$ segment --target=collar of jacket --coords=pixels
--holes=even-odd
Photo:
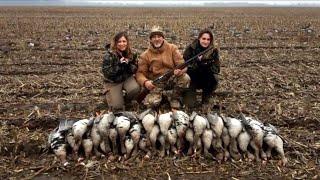
[[[118,62],[121,58],[119,54],[118,53],[111,50],[109,50],[108,53],[109,53],[111,58],[115,60],[118,60]],[[129,58],[129,62],[132,62],[134,60],[131,58]]]
[[[212,42],[208,47],[208,48],[213,47],[213,48],[204,54],[203,55],[203,59],[207,59],[205,60],[211,59],[212,55],[216,50],[217,52],[217,48],[214,47],[216,47]],[[199,39],[194,40],[190,45],[190,46],[196,54],[200,53],[202,50],[199,52],[198,52],[200,44],[198,40]]]
[[[165,39],[161,47],[159,48],[154,48],[152,44],[150,42],[150,44],[148,48],[152,53],[154,53],[159,54],[163,52],[167,49],[169,45],[167,41]]]
[[[112,50],[108,50],[107,53],[109,53],[109,55],[113,57],[117,57],[118,56],[117,53]]]

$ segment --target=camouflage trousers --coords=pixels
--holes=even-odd
[[[202,98],[201,103],[202,105],[207,104],[209,103],[211,96],[216,89],[217,89],[219,82],[219,78],[217,74],[212,74],[210,77],[209,73],[206,77],[207,78],[196,78],[195,81],[191,81],[189,88],[184,92],[184,98],[183,98],[185,106],[190,108],[194,108],[198,106],[199,105],[197,102],[197,90],[202,90],[202,95],[201,93]]]
[[[188,74],[184,73],[183,75],[176,77],[178,76],[173,76],[166,82],[164,82],[160,84],[146,96],[144,100],[144,104],[148,107],[155,107],[159,106],[162,101],[162,98],[165,97],[169,100],[171,108],[175,108],[178,109],[180,108],[180,104],[182,101],[182,94],[185,89],[189,88],[190,82],[190,78]]]

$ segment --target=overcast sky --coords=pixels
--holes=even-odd
[[[216,6],[285,6],[308,7],[316,7],[314,6],[320,7],[320,0],[278,0],[274,1],[268,0],[198,0],[200,1],[194,0],[145,0],[141,1],[133,0],[128,0],[122,1],[118,0],[0,0],[0,6],[13,5],[36,5],[43,6],[47,5],[70,6],[197,6],[201,7]]]

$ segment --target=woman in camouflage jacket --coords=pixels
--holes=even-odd
[[[132,52],[129,42],[128,36],[125,32],[121,32],[116,34],[113,40],[113,44],[111,49],[108,49],[103,61],[102,70],[104,76],[106,96],[107,102],[109,107],[113,109],[120,109],[124,108],[125,100],[129,101],[133,99],[137,96],[140,91],[140,87],[135,78],[134,75],[137,69],[137,54]]]
[[[218,75],[220,71],[219,50],[215,47],[210,50],[203,55],[198,57],[195,61],[188,66],[187,74],[190,76],[191,80],[190,86],[185,95],[185,104],[190,107],[196,106],[196,89],[202,89],[202,104],[208,103],[209,99],[213,92],[217,88],[218,82]],[[213,35],[211,31],[206,28],[199,33],[198,38],[189,45],[184,52],[183,56],[185,60],[187,60],[195,56],[201,52],[214,45],[213,44]]]

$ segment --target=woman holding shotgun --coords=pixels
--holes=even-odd
[[[211,31],[207,29],[205,29],[199,32],[198,38],[189,45],[184,52],[183,57],[184,59],[188,59],[204,51],[209,48],[213,48],[199,57],[192,63],[188,65],[187,74],[191,77],[191,82],[188,90],[185,92],[184,99],[186,106],[191,107],[191,108],[197,105],[196,103],[196,89],[202,89],[202,104],[207,104],[211,95],[216,89],[218,85],[218,75],[220,71],[219,51],[213,44],[213,35]]]
[[[106,97],[108,105],[112,110],[116,110],[123,109],[125,104],[125,100],[130,101],[138,95],[140,91],[140,87],[135,78],[134,75],[137,69],[137,54],[132,52],[129,41],[128,36],[126,32],[120,32],[115,35],[111,49],[108,49],[106,54],[103,60],[102,71],[104,76]],[[123,89],[125,93],[125,98],[124,96]]]

